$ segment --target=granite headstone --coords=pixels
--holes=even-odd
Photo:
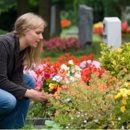
[[[80,43],[82,44],[82,49],[87,50],[85,49],[90,49],[92,48],[92,44],[93,28],[93,10],[92,8],[85,5],[80,5],[78,11],[78,26],[79,32],[78,34]]]

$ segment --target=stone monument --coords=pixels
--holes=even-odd
[[[85,5],[80,5],[78,11],[78,26],[79,32],[78,34],[79,40],[82,46],[82,49],[91,49],[92,47],[92,43],[93,27],[93,9]]]
[[[121,41],[122,43],[121,38],[121,22],[119,18],[117,17],[105,17],[103,21],[103,42],[109,46],[112,45],[114,49],[115,48],[116,50],[116,48],[120,48],[121,46]]]
[[[50,27],[50,37],[60,36],[61,29],[60,26],[60,10],[59,6],[55,6],[55,5],[51,7],[51,14]]]

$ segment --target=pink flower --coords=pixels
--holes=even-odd
[[[101,63],[99,61],[93,60],[95,61],[87,60],[87,63],[93,65],[97,68],[100,68]]]
[[[36,90],[40,90],[43,85],[42,76],[40,75],[38,75],[36,79],[35,77],[36,83],[36,85],[34,89]]]
[[[50,78],[51,76],[51,74],[50,73],[46,73],[46,71],[43,75],[44,79],[46,80]]]
[[[128,28],[128,24],[126,20],[125,21],[121,23],[121,26],[122,30],[126,30]]]
[[[82,68],[83,69],[87,67],[86,65],[87,61],[82,61],[80,64],[80,68]]]
[[[100,62],[96,61],[97,60],[91,61],[93,60],[88,60],[86,61],[82,61],[80,64],[80,66],[82,69],[87,68],[87,65],[94,66],[97,68],[100,68]]]
[[[89,65],[93,65],[97,68],[100,68],[100,62],[96,61],[97,60],[91,61],[92,60],[87,60],[87,62]]]
[[[42,81],[38,81],[37,80],[36,85],[34,89],[38,91],[40,90],[43,84],[43,82]]]

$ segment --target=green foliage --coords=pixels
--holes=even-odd
[[[13,26],[17,16],[16,9],[16,5],[13,5],[6,10],[7,11],[2,11],[0,15],[0,28],[3,30],[8,31],[12,31],[13,30]]]
[[[72,10],[66,10],[68,11],[63,10],[62,9],[60,13],[61,21],[63,19],[67,19],[71,21],[71,25],[74,26],[72,25],[77,25],[77,17],[76,13]]]
[[[112,125],[112,121],[114,117],[113,115],[114,105],[114,100],[113,98],[109,98],[109,95],[114,94],[113,92],[115,88],[114,87],[114,83],[111,87],[111,91],[108,89],[110,88],[105,85],[109,82],[107,81],[113,82],[113,79],[109,77],[109,74],[104,74],[100,79],[96,74],[92,74],[91,80],[89,85],[87,85],[81,81],[77,81],[64,87],[66,89],[61,89],[60,93],[57,96],[57,98],[53,97],[50,100],[56,110],[55,118],[53,115],[52,120],[54,121],[62,126],[66,129],[86,129],[84,128],[91,129],[103,129],[107,128],[109,129],[113,128],[118,128],[117,124]],[[101,88],[103,87],[104,89]],[[116,118],[115,121],[116,123]]]
[[[104,17],[117,17],[121,19],[121,8],[119,3],[115,2],[115,0],[103,0],[104,12]]]
[[[2,34],[6,34],[8,32],[0,29],[0,36]]]
[[[123,127],[121,128],[129,129],[130,127],[130,117],[128,116],[130,113],[129,109],[130,111],[129,105],[130,107],[130,81],[129,83],[130,79],[130,74],[127,74],[124,76],[125,77],[120,80],[122,81],[117,82],[116,87],[118,90],[116,95],[115,96],[115,109],[114,107],[115,118],[118,119],[118,123],[117,121],[118,126]]]
[[[78,11],[79,5],[83,5],[82,4],[86,5],[87,0],[73,0],[73,7],[72,5],[73,9],[73,10],[76,16],[75,18],[78,23]]]
[[[79,58],[81,56],[86,55],[92,53],[96,54],[95,55],[95,59],[98,59],[100,56],[100,51],[101,49],[100,44],[102,41],[102,39],[100,35],[94,34],[93,35],[92,49],[88,50],[82,50],[74,51],[70,50],[69,52],[70,54],[76,56],[74,57]],[[50,57],[52,62],[55,62],[60,55],[64,55],[66,52],[55,50],[51,50],[49,51],[45,51],[41,54],[41,58],[43,59],[47,57]],[[74,27],[72,27],[69,29],[68,30],[64,29],[63,30],[61,34],[61,38],[65,38],[72,37],[72,35],[68,35],[66,34],[70,32],[74,33],[74,32],[78,33],[78,29],[75,25]],[[73,35],[73,37],[77,37],[77,35]]]
[[[93,8],[93,13],[94,23],[96,23],[103,20],[104,16],[104,9],[103,4],[104,0],[87,0],[87,6],[89,6]]]
[[[71,25],[70,27],[66,29],[67,28],[62,28],[62,31],[60,37],[62,38],[66,38],[71,37],[74,36],[72,37],[77,37],[78,39],[78,34],[77,36],[78,32],[78,27],[76,26]],[[65,16],[60,16],[63,17]],[[70,34],[70,35],[69,36],[69,34]],[[73,35],[71,35],[71,34],[72,34]]]
[[[129,58],[130,54],[130,43],[126,43],[122,44],[121,48],[119,49],[113,49],[113,47],[112,46],[108,46],[105,44],[101,43],[101,57],[99,59],[101,63],[101,64],[106,70],[110,71],[111,74],[117,77],[120,76],[122,77],[129,73],[130,73],[130,62]]]
[[[0,3],[0,14],[4,9],[4,11],[8,9],[8,8],[14,4],[15,4],[16,1],[14,0],[1,0]]]
[[[47,110],[46,105],[47,107],[46,102],[43,104],[40,103],[36,101],[32,102],[31,103],[31,108],[29,109],[28,118],[40,118],[38,117],[43,118],[49,118],[49,116],[52,112],[53,113],[54,110],[53,107],[48,105],[48,109]]]
[[[61,130],[63,128],[58,124],[53,121],[47,120],[46,119],[45,124],[47,128],[48,129],[52,129],[52,130],[56,129],[57,130]]]
[[[19,130],[26,130],[24,129],[29,130],[31,130],[29,129],[34,130],[36,129],[34,128],[33,124],[29,123],[30,124],[25,124],[23,128]]]
[[[31,12],[33,12],[37,13],[38,11],[38,6],[39,0],[29,0],[29,3]]]

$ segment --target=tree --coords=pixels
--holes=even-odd
[[[126,7],[129,6],[130,6],[130,1],[128,0],[114,0],[115,3],[118,4],[119,7],[121,11],[121,19],[124,20],[125,19],[126,11]]]
[[[103,4],[103,0],[87,0],[87,6],[89,6],[93,8],[93,13],[94,23],[98,22],[103,20],[104,16],[104,9]],[[109,1],[110,0],[108,0],[108,1]]]
[[[47,23],[48,24],[44,31],[43,35],[44,37],[44,39],[48,40],[50,37],[50,16],[51,2],[50,0],[39,0],[39,7],[38,14],[44,18],[44,19]]]
[[[16,3],[16,0],[1,0],[0,3],[0,13],[4,10],[6,10],[11,6]]]
[[[16,0],[17,2],[17,16],[19,16],[30,11],[29,4],[29,0]]]

